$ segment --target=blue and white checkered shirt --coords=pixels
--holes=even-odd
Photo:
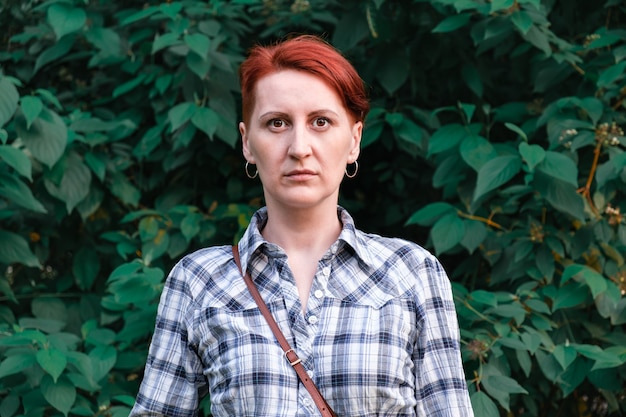
[[[414,243],[367,234],[356,230],[348,211],[337,208],[343,227],[340,236],[319,262],[306,309],[303,313],[293,276],[283,249],[264,240],[259,231],[268,219],[264,208],[255,214],[239,245],[242,267],[249,271],[275,319],[327,401],[339,416],[382,416],[473,417],[460,356],[459,333],[449,280],[436,258]],[[143,381],[131,415],[193,416],[198,414],[199,400],[209,393],[213,416],[287,417],[320,415],[314,403],[287,360],[246,286],[233,259],[230,245],[200,250],[183,258],[172,270],[163,292]]]

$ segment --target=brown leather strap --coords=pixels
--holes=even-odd
[[[285,354],[286,359],[294,369],[311,396],[323,417],[337,417],[332,409],[328,404],[306,371],[294,349],[290,346],[261,296],[250,275],[246,270],[245,274],[242,269],[237,245],[233,245],[232,248],[234,258],[237,265],[251,294],[255,300],[260,310],[270,327]]]

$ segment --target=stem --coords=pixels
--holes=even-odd
[[[460,211],[457,211],[457,214],[461,217],[482,222],[492,227],[502,230],[504,229],[502,226],[488,218],[486,218],[469,214],[464,213]]]
[[[599,219],[601,217],[599,213],[592,200],[590,191],[591,189],[591,184],[595,175],[597,168],[601,149],[602,145],[602,141],[599,139],[594,150],[594,158],[593,162],[586,184],[583,188],[579,189],[578,192],[582,194],[586,199],[595,216]]]

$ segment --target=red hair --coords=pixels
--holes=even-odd
[[[354,68],[335,48],[318,37],[310,35],[302,35],[270,46],[257,46],[251,49],[248,57],[241,65],[239,71],[242,99],[242,114],[244,122],[248,122],[255,103],[255,88],[258,81],[265,76],[284,70],[296,70],[306,72],[318,77],[328,84],[341,98],[347,111],[353,116],[356,121],[363,121],[369,110],[369,103],[363,82]]]

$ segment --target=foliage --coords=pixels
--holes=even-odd
[[[359,176],[345,183],[341,203],[351,211],[361,229],[412,239],[434,250],[449,271],[454,284],[469,386],[476,416],[616,415],[626,410],[626,336],[622,328],[626,320],[626,152],[624,100],[626,93],[626,8],[620,1],[590,2],[582,0],[345,0],[125,1],[6,1],[0,5],[2,44],[0,51],[0,338],[0,417],[58,415],[127,415],[138,387],[165,274],[182,254],[199,247],[236,241],[254,210],[262,204],[259,183],[245,178],[237,130],[239,98],[236,68],[250,46],[297,32],[322,33],[353,62],[370,88],[373,107],[366,124]]]

